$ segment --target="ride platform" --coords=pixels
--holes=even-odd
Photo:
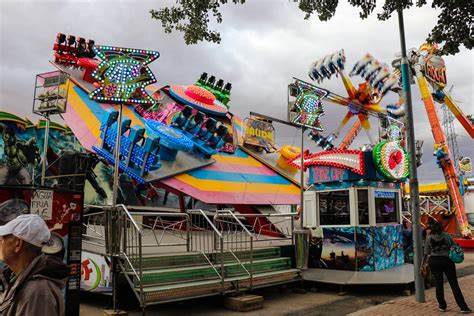
[[[335,270],[312,268],[303,271],[303,279],[307,281],[311,281],[330,284],[345,285],[370,285],[393,284],[405,285],[414,282],[414,264],[404,264],[404,265],[389,269],[369,272],[360,271]]]

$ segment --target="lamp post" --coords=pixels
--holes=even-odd
[[[420,273],[420,268],[423,255],[422,238],[422,234],[420,222],[419,187],[417,173],[416,159],[415,140],[414,130],[413,111],[410,82],[411,77],[408,59],[406,49],[404,29],[403,11],[400,6],[397,10],[398,14],[399,27],[401,50],[401,68],[403,88],[404,98],[406,103],[408,134],[408,152],[410,163],[410,207],[412,216],[413,228],[414,256],[414,269],[415,291],[416,301],[420,303],[425,302],[424,281]]]

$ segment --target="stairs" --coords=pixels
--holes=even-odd
[[[252,253],[253,264],[250,264],[251,251],[247,251],[207,254],[207,258],[202,253],[196,252],[173,254],[150,255],[142,258],[142,285],[133,272],[130,268],[123,271],[132,282],[135,293],[143,299],[143,306],[207,296],[235,292],[255,288],[290,282],[300,279],[300,270],[292,268],[292,259],[288,257],[282,257],[279,247],[255,248]],[[209,264],[208,257],[215,265]],[[253,278],[248,274],[251,270]],[[234,255],[240,260],[238,262]]]

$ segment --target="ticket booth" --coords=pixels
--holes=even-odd
[[[398,164],[388,163],[385,156],[382,163],[372,151],[366,152],[351,150],[337,150],[315,154],[306,160],[312,186],[312,190],[306,191],[303,217],[303,225],[312,232],[309,253],[308,268],[361,271],[379,271],[403,265],[404,260],[401,215],[402,207],[401,184],[406,179],[408,168],[408,161],[401,161],[406,159],[406,155],[400,146],[402,157]],[[392,169],[399,167],[396,174],[387,176]]]

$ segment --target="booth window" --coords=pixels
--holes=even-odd
[[[319,194],[319,207],[320,225],[350,225],[349,190],[339,190],[341,191],[321,192]]]
[[[369,213],[368,194],[368,190],[366,189],[358,189],[357,192],[357,196],[358,224],[361,225],[368,225],[369,223]]]
[[[376,223],[391,223],[398,222],[398,208],[399,210],[398,201],[398,193],[390,191],[374,191],[375,205],[376,219]]]

